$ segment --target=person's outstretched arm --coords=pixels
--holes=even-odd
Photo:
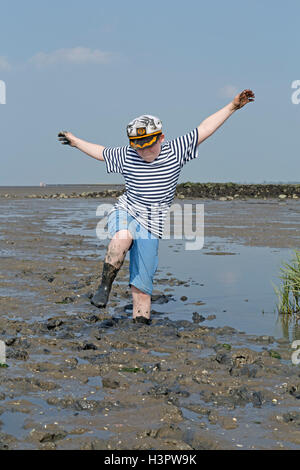
[[[103,155],[103,151],[105,147],[100,145],[94,144],[83,140],[76,137],[70,132],[63,131],[58,134],[59,141],[64,145],[68,145],[76,148],[90,156],[100,161],[104,161]]]
[[[218,111],[204,120],[198,127],[198,145],[200,144],[209,137],[230,117],[236,110],[241,109],[245,105],[250,102],[254,101],[255,96],[251,89],[247,89],[242,92],[236,95],[232,102],[231,102],[223,108]]]

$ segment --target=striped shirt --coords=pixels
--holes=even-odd
[[[125,192],[118,200],[113,210],[124,209],[152,234],[158,238],[162,238],[165,220],[169,209],[175,196],[176,186],[182,167],[188,162],[198,156],[197,148],[198,132],[197,128],[187,134],[162,144],[159,156],[153,162],[147,162],[142,159],[135,150],[128,146],[112,148],[106,147],[103,152],[103,157],[106,164],[107,173],[119,173],[123,175],[125,180]]]

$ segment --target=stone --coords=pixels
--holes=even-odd
[[[120,387],[120,382],[116,380],[110,379],[112,378],[106,377],[108,378],[103,378],[102,381],[103,388],[105,388],[116,389]]]

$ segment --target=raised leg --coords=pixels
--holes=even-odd
[[[92,304],[99,308],[105,308],[108,301],[112,285],[115,278],[124,261],[127,252],[132,244],[133,238],[128,230],[121,230],[115,234],[109,244],[103,268],[102,279],[101,283],[97,291],[91,300]]]

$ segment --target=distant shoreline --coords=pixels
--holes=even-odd
[[[261,199],[278,198],[283,200],[287,198],[296,200],[300,198],[300,184],[269,184],[265,183],[261,184],[216,183],[195,183],[187,182],[177,185],[176,193],[176,197],[180,199],[204,199],[227,200],[256,198]],[[114,198],[118,197],[125,191],[125,184],[93,184],[65,185],[61,185],[31,186],[0,186],[0,198],[5,198],[9,199],[16,198],[32,198],[55,199],[84,198]]]

